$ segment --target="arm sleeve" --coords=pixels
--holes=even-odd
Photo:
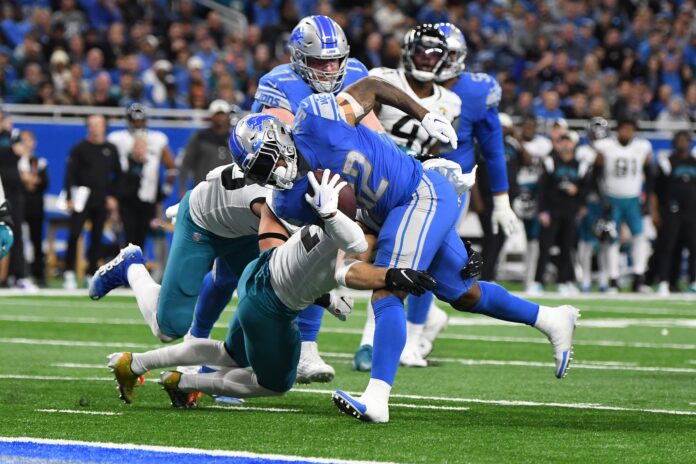
[[[324,220],[324,230],[327,233],[340,249],[345,251],[349,254],[357,254],[365,252],[368,247],[366,239],[362,230],[358,224],[351,220],[340,211],[337,211],[334,216]]]
[[[491,191],[495,193],[507,191],[509,187],[506,162],[504,152],[504,147],[502,127],[499,118],[497,108],[491,107],[486,110],[484,117],[474,123],[474,134],[480,146],[486,165],[491,187]]]

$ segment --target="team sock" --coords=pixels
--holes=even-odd
[[[472,311],[490,316],[494,318],[511,322],[523,323],[528,325],[532,325],[536,322],[539,310],[539,305],[513,295],[502,287],[496,284],[481,281],[478,283],[480,290],[480,300],[474,307]]]
[[[141,375],[147,371],[164,367],[180,365],[186,366],[207,365],[234,367],[238,366],[227,352],[222,341],[194,338],[179,344],[153,350],[143,353],[134,353],[131,368],[135,374]]]
[[[375,332],[373,350],[373,362],[371,378],[381,380],[389,385],[393,383],[398,366],[400,357],[406,342],[406,319],[402,301],[395,296],[390,295],[373,303],[375,318]]]
[[[127,277],[129,284],[136,296],[138,307],[146,322],[155,336],[163,342],[168,342],[174,339],[161,333],[157,319],[157,312],[160,290],[160,285],[154,281],[144,265],[139,263],[134,263],[129,266],[127,270]]]
[[[587,287],[591,286],[592,279],[591,278],[592,259],[593,247],[591,243],[584,241],[580,241],[578,244],[578,252],[577,252],[579,264],[580,264],[582,277],[582,286]]]
[[[238,282],[237,277],[227,271],[229,275],[225,277],[224,281],[216,281],[213,275],[213,272],[209,272],[204,278],[200,294],[198,298],[195,310],[193,323],[190,332],[193,337],[202,338],[208,338],[216,321],[219,319],[220,315],[231,299]]]
[[[427,292],[421,296],[409,295],[407,299],[407,320],[412,323],[421,325],[425,324],[430,308],[434,298],[432,292]]]
[[[299,313],[297,318],[297,322],[300,332],[302,342],[316,342],[321,325],[325,309],[321,306],[315,304],[311,304]]]
[[[633,265],[633,273],[641,276],[645,273],[650,251],[650,243],[644,234],[641,234],[633,237],[632,255]]]
[[[178,386],[182,390],[186,392],[201,391],[209,395],[226,396],[241,398],[268,396],[276,396],[282,393],[263,387],[259,384],[255,373],[251,370],[243,368],[230,368],[203,374],[182,374]]]
[[[527,270],[526,285],[529,286],[535,282],[535,277],[537,264],[539,256],[539,244],[538,240],[534,239],[528,241],[527,246],[527,253],[525,256],[525,266]]]

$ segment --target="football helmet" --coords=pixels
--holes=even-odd
[[[280,189],[288,189],[292,187],[298,171],[298,162],[296,149],[290,134],[290,129],[278,119],[268,114],[252,113],[239,120],[233,129],[229,139],[229,147],[236,164],[242,169],[247,179],[258,184]]]
[[[607,120],[601,117],[594,117],[588,122],[586,130],[588,139],[591,142],[593,142],[609,137],[609,125]]]
[[[417,80],[423,82],[433,81],[439,76],[447,61],[448,57],[448,48],[446,39],[444,34],[432,24],[424,24],[409,30],[404,36],[401,49],[402,63],[405,73]],[[422,63],[426,63],[431,69],[420,69],[415,61]]]
[[[316,93],[334,93],[341,89],[346,75],[348,58],[350,49],[347,39],[343,30],[335,21],[326,16],[317,15],[303,18],[293,30],[288,43],[292,68],[312,89]],[[338,71],[323,71],[312,67],[312,61],[338,59]]]
[[[135,102],[131,104],[126,111],[126,119],[129,130],[133,131],[138,130],[144,130],[147,118],[147,108],[143,104]]]
[[[458,76],[465,70],[465,61],[468,51],[465,38],[461,30],[451,23],[438,23],[434,26],[445,35],[448,51],[448,55],[447,60],[440,73],[436,78],[436,82],[442,82]]]

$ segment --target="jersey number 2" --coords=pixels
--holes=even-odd
[[[359,197],[359,201],[364,206],[369,208],[374,206],[384,194],[390,182],[383,178],[381,179],[375,192],[370,187],[370,178],[372,173],[373,167],[370,161],[360,152],[353,150],[347,154],[342,171],[345,176],[351,177],[357,180],[362,169],[362,174]]]

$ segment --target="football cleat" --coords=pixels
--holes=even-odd
[[[360,346],[356,352],[353,358],[352,365],[354,370],[362,372],[367,372],[371,371],[372,365],[372,359],[373,349],[372,345],[365,344]]]
[[[402,352],[400,358],[400,364],[405,367],[428,367],[428,362],[422,357],[418,348],[411,346],[407,344],[407,345]]]
[[[439,334],[447,328],[449,317],[446,312],[433,303],[430,308],[423,330],[419,340],[419,351],[422,358],[424,359],[431,354],[434,341]]]
[[[389,421],[389,412],[386,404],[381,407],[374,405],[369,405],[352,397],[352,396],[341,390],[337,390],[332,395],[332,400],[336,407],[343,413],[364,422],[385,423]]]
[[[120,399],[128,404],[132,403],[134,395],[134,388],[144,382],[143,376],[140,376],[134,373],[131,368],[132,358],[132,353],[127,352],[121,353],[113,353],[108,356],[109,361],[107,365],[114,374]]]
[[[169,396],[173,407],[181,409],[187,409],[196,408],[198,404],[198,400],[203,393],[198,392],[186,393],[178,387],[182,375],[183,374],[177,371],[163,371],[158,382]]]
[[[297,373],[296,382],[302,384],[308,384],[313,382],[326,383],[332,381],[335,375],[335,371],[333,367],[329,365],[320,357],[317,344],[316,342],[303,342],[299,362],[297,368]]]
[[[560,379],[566,376],[572,360],[573,348],[573,338],[575,329],[580,313],[578,309],[569,305],[565,305],[554,308],[540,306],[539,311],[539,315],[535,326],[546,335],[552,345],[555,362],[555,376]]]
[[[127,270],[130,265],[136,263],[145,264],[141,248],[130,243],[128,246],[122,249],[118,255],[113,259],[99,268],[91,280],[89,287],[89,295],[91,299],[96,300],[100,299],[106,295],[112,290],[118,287],[128,285],[127,274]]]

